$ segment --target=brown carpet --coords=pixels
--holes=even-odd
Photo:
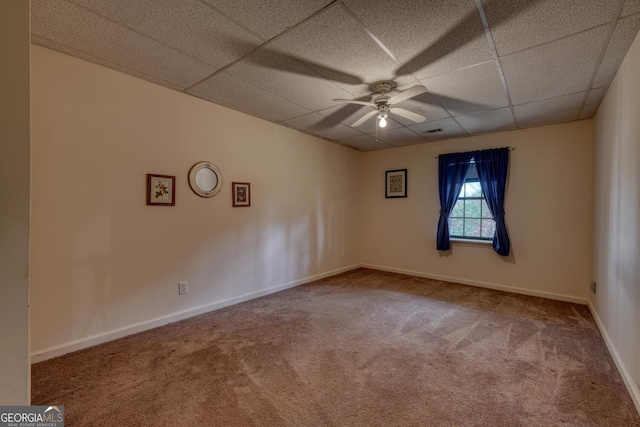
[[[360,269],[33,365],[32,370],[33,405],[64,404],[68,426],[556,426],[640,426],[640,418],[586,306],[364,269]]]

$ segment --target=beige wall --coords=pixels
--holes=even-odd
[[[591,279],[593,187],[592,120],[411,146],[365,153],[363,162],[362,237],[362,258],[364,264],[465,283],[586,303],[588,286]],[[436,250],[436,231],[440,208],[438,194],[438,154],[506,146],[515,147],[510,153],[510,171],[505,204],[506,220],[512,244],[512,254],[507,258],[499,257],[490,246],[453,243],[451,254],[443,255]],[[386,170],[408,168],[408,199],[385,199],[383,181]]]
[[[30,117],[29,70],[30,18],[29,3],[21,0],[5,0],[0,3],[0,119],[0,405],[24,405],[30,402],[29,377],[29,275],[30,157]]]
[[[595,259],[597,286],[597,294],[591,296],[590,301],[604,332],[605,338],[640,411],[640,73],[640,37],[636,37],[595,118],[596,162],[596,174]]]
[[[360,153],[355,151],[98,66],[33,45],[32,110],[33,167],[32,284],[32,350],[38,360],[290,286],[310,278],[347,268],[360,263]],[[221,169],[224,182],[222,191],[210,200],[197,197],[188,187],[187,172],[194,162],[210,160]],[[176,207],[145,206],[145,173],[176,175]],[[231,208],[231,181],[251,182],[251,208]],[[189,280],[189,294],[178,296],[178,281]]]

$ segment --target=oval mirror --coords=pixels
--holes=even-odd
[[[195,164],[189,171],[189,184],[193,192],[202,197],[211,197],[218,193],[222,186],[222,176],[220,170],[215,165],[210,162],[203,161]]]

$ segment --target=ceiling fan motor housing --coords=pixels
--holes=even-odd
[[[373,99],[373,103],[377,106],[379,113],[378,118],[387,117],[389,112],[389,101],[390,97],[386,95],[389,91],[397,87],[396,83],[392,81],[380,81],[371,85],[379,95]]]
[[[389,106],[389,102],[387,101],[391,98],[390,97],[385,95],[381,95],[374,98],[373,103],[377,105],[378,107],[383,106]]]
[[[375,89],[375,91],[379,93],[384,95],[392,89],[398,86],[397,85],[396,83],[392,81],[379,81],[381,82],[377,82],[372,85]]]

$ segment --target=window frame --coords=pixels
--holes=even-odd
[[[451,241],[453,241],[487,243],[493,243],[493,235],[490,237],[474,236],[458,235],[452,234],[451,219],[463,219],[463,224],[462,229],[464,234],[465,226],[465,222],[467,219],[480,220],[480,226],[482,229],[482,220],[490,220],[494,222],[494,236],[495,234],[495,221],[491,218],[482,218],[482,201],[486,204],[486,199],[481,184],[480,186],[481,196],[463,197],[459,196],[454,205],[454,210],[459,201],[463,201],[463,216],[452,216],[453,210],[449,217],[449,237]],[[466,218],[466,205],[465,200],[481,200],[481,212],[479,218]],[[468,183],[480,183],[479,178],[465,178],[460,192],[465,192],[465,185]]]

